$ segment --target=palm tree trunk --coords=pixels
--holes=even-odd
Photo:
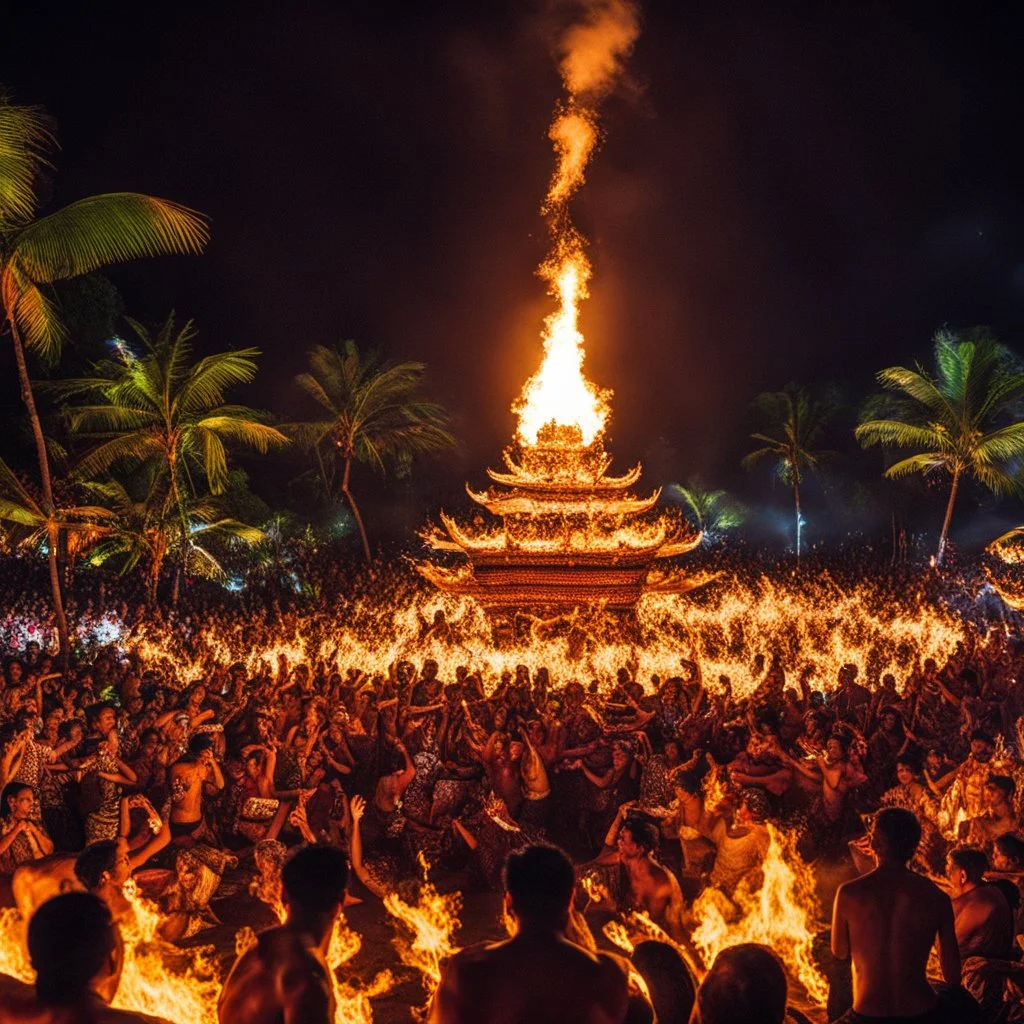
[[[797,560],[799,563],[801,552],[801,532],[802,522],[799,484],[795,480],[793,485],[795,505],[796,529],[796,552]]]
[[[341,490],[352,510],[360,535],[367,563],[373,561],[363,520],[359,509],[351,493],[350,485],[351,456],[345,458],[344,472],[341,484]]]
[[[9,321],[16,361],[22,398],[28,411],[35,443],[45,510],[48,516],[54,515],[54,503],[50,470],[45,441],[32,390],[22,340],[12,316]],[[52,603],[57,624],[60,664],[63,670],[67,669],[70,654],[68,624],[63,600],[58,563],[58,540],[57,531],[51,527],[48,531],[48,556]]]
[[[958,487],[961,471],[957,468],[953,474],[951,490],[940,535],[936,558],[936,565],[941,565],[947,544],[948,534]]]

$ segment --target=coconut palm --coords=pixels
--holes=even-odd
[[[706,541],[711,542],[725,533],[740,526],[745,521],[747,513],[743,505],[729,496],[725,490],[705,490],[697,481],[692,481],[686,486],[673,484],[668,487],[669,495],[682,501],[687,511],[687,516],[695,527],[703,533]]]
[[[964,477],[973,478],[997,495],[1023,492],[1019,463],[1024,459],[1024,421],[1018,420],[1020,400],[1024,399],[1024,376],[1011,352],[981,327],[961,334],[945,328],[935,334],[935,373],[930,372],[919,364],[914,371],[898,365],[881,371],[877,379],[891,394],[886,416],[872,416],[856,427],[855,436],[864,447],[880,444],[915,451],[886,468],[885,477],[898,478],[914,473],[949,473],[950,489],[936,553],[936,564],[942,563],[958,489]]]
[[[256,376],[258,349],[252,348],[228,351],[193,360],[192,340],[196,332],[190,321],[177,331],[172,314],[154,336],[137,322],[129,321],[145,350],[137,357],[127,344],[123,345],[121,358],[98,363],[95,376],[60,382],[51,386],[58,395],[85,402],[65,409],[72,433],[94,443],[78,461],[76,472],[80,479],[96,479],[113,469],[148,469],[184,528],[188,529],[190,503],[206,494],[195,484],[202,481],[211,496],[223,493],[229,478],[228,451],[232,446],[263,452],[288,443],[288,437],[263,421],[264,414],[245,406],[225,403],[225,394],[232,386],[249,382]]]
[[[765,424],[764,430],[750,435],[760,446],[744,457],[741,464],[747,470],[765,461],[771,461],[775,475],[794,491],[796,554],[800,557],[803,522],[801,508],[801,489],[806,471],[816,470],[827,453],[817,448],[833,410],[830,402],[816,399],[807,388],[789,382],[781,391],[760,393],[755,399],[753,405]]]
[[[46,443],[32,391],[26,358],[26,348],[52,362],[58,359],[66,333],[50,287],[56,282],[74,278],[116,263],[168,253],[195,253],[201,251],[209,236],[202,216],[171,201],[134,193],[114,193],[88,197],[40,217],[37,183],[57,145],[51,122],[41,108],[15,105],[0,95],[0,301],[14,351],[22,397],[28,411],[39,467],[43,506],[53,509],[55,505]],[[67,654],[67,627],[53,544],[49,545],[53,596],[63,659]]]
[[[61,549],[73,560],[111,531],[112,512],[101,505],[60,504],[56,506],[49,505],[17,476],[4,461],[0,459],[0,521],[5,524],[3,531],[11,548],[49,554]],[[60,589],[60,580],[54,578],[58,571],[56,559],[49,559],[52,588]]]
[[[289,425],[285,430],[313,454],[324,490],[331,499],[343,498],[351,509],[359,531],[366,559],[372,558],[364,521],[351,490],[351,470],[353,462],[365,463],[383,474],[389,464],[404,468],[415,456],[439,453],[456,443],[448,428],[448,417],[441,406],[422,397],[424,363],[415,362],[384,364],[375,352],[361,355],[355,341],[346,341],[343,347],[316,346],[309,351],[309,371],[295,377],[296,385],[316,404],[317,420]]]
[[[143,564],[146,570],[148,603],[154,606],[164,566],[170,562],[176,565],[174,596],[176,602],[180,572],[209,579],[224,580],[228,575],[210,546],[211,540],[253,546],[265,541],[265,534],[258,529],[221,515],[216,501],[211,498],[186,498],[186,518],[184,527],[179,512],[158,487],[151,488],[141,501],[135,500],[122,482],[112,479],[86,482],[83,486],[110,515],[110,526],[89,553],[88,563],[98,566],[114,561],[123,575]]]

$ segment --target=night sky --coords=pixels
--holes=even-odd
[[[47,4],[7,5],[0,35],[0,79],[16,102],[41,103],[57,118],[61,142],[55,203],[102,191],[135,190],[171,197],[210,215],[213,241],[203,257],[163,259],[111,273],[131,314],[157,320],[173,307],[197,320],[205,346],[257,345],[265,352],[259,382],[247,398],[285,415],[299,412],[288,384],[307,345],[348,339],[428,363],[432,386],[454,416],[463,447],[435,478],[437,494],[453,494],[467,475],[478,485],[514,429],[508,405],[540,361],[540,321],[551,308],[535,270],[548,245],[539,207],[553,164],[546,132],[561,86],[552,52],[552,9],[531,3],[357,4],[145,4],[72,4],[59,18]],[[1024,350],[1024,238],[1021,25],[1010,4],[964,4],[955,16],[935,6],[882,3],[807,5],[758,3],[645,3],[643,30],[624,81],[602,110],[606,139],[572,210],[590,242],[595,277],[583,317],[590,378],[615,390],[611,439],[620,466],[646,455],[653,483],[701,473],[708,482],[736,483],[754,393],[789,381],[839,380],[858,399],[879,367],[928,355],[931,334],[941,325],[987,324]]]

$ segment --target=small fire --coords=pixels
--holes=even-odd
[[[698,923],[691,937],[707,966],[723,948],[742,943],[759,943],[773,949],[783,960],[791,977],[802,985],[812,1002],[824,1006],[827,1000],[828,983],[815,964],[812,953],[816,924],[813,908],[816,904],[813,875],[795,850],[795,836],[785,836],[769,824],[770,844],[763,866],[763,881],[756,891],[739,887],[732,902],[717,889],[709,888],[693,903],[692,914]]]
[[[387,992],[393,987],[394,979],[390,971],[380,971],[368,985],[338,979],[338,971],[354,958],[361,948],[361,937],[349,927],[343,915],[339,914],[334,924],[326,958],[330,970],[335,999],[335,1024],[373,1024],[373,1012],[370,1000]]]
[[[442,964],[460,949],[453,942],[453,935],[460,925],[458,916],[462,903],[460,893],[440,894],[426,878],[427,864],[421,851],[419,860],[424,873],[416,904],[408,904],[394,891],[384,898],[384,906],[400,925],[395,942],[396,949],[402,962],[420,972],[429,1001],[440,982]]]
[[[7,975],[28,984],[34,983],[35,973],[30,963],[25,945],[25,929],[21,916],[15,908],[0,909],[0,974]]]

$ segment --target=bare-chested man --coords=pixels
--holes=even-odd
[[[285,924],[259,934],[256,945],[237,960],[225,983],[218,1006],[220,1024],[334,1024],[335,1000],[331,974],[324,960],[335,920],[343,905],[349,865],[343,852],[331,846],[308,846],[295,853],[282,869],[282,898],[288,914]]]
[[[624,872],[627,890],[622,899],[628,909],[647,913],[652,921],[674,938],[681,938],[684,907],[679,883],[674,875],[654,858],[660,836],[658,827],[642,816],[630,813],[634,806],[634,802],[625,802],[621,807],[606,837],[604,847],[596,862],[602,864],[619,864]]]
[[[158,1024],[158,1018],[112,1008],[108,1005],[117,991],[123,960],[116,927],[106,906],[97,898],[87,893],[70,893],[53,898],[34,915],[28,927],[28,946],[30,958],[37,975],[34,988],[0,975],[0,1024]]]
[[[532,846],[509,856],[505,871],[506,888],[505,909],[516,921],[517,935],[505,941],[466,948],[446,965],[431,1008],[430,1024],[494,1024],[521,1020],[533,1024],[621,1024],[625,1017],[628,997],[626,972],[614,956],[593,953],[569,941],[565,934],[574,887],[574,871],[564,853],[549,846]]]
[[[204,824],[203,811],[203,793],[215,794],[224,788],[225,779],[213,755],[213,741],[208,734],[200,733],[189,739],[188,750],[172,767],[170,773],[171,804],[170,823],[171,834],[176,839],[195,836]]]
[[[842,1024],[859,1024],[879,1017],[894,1022],[905,1019],[925,1024],[937,1024],[945,1019],[926,975],[927,961],[937,938],[943,980],[954,987],[960,985],[960,961],[950,900],[934,883],[910,871],[907,866],[920,843],[921,827],[913,813],[899,808],[885,808],[876,817],[871,843],[878,863],[873,871],[840,887],[834,902],[831,945],[834,955],[841,960],[852,959],[854,995],[853,1009],[841,1019]]]
[[[993,959],[1009,959],[1014,942],[1014,926],[1013,915],[1005,897],[997,886],[984,881],[984,876],[990,866],[988,858],[982,850],[970,847],[958,847],[948,854],[946,867],[955,918],[955,930],[961,958],[982,957]]]

